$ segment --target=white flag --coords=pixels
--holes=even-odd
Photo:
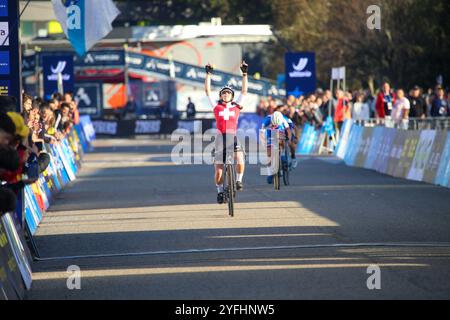
[[[52,0],[54,11],[57,18],[68,39],[71,43],[78,55],[82,56],[97,42],[111,32],[112,28],[112,23],[116,17],[121,13],[111,0]]]

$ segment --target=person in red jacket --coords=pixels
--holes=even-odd
[[[338,131],[340,131],[345,120],[346,119],[350,118],[349,113],[350,113],[350,109],[349,100],[345,97],[345,93],[341,90],[337,90],[336,94],[337,102],[334,117],[335,127],[336,127]]]
[[[378,118],[385,119],[386,117],[390,117],[393,106],[394,105],[396,100],[396,96],[394,92],[392,91],[389,83],[385,82],[382,88],[377,97],[376,106],[376,117]]]

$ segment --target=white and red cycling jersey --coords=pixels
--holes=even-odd
[[[241,94],[238,99],[234,102],[225,103],[220,101],[216,104],[211,97],[208,97],[211,105],[213,109],[215,115],[216,123],[217,130],[222,134],[236,134],[240,112],[242,108],[240,104],[244,95]]]

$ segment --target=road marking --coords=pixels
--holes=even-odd
[[[306,245],[275,246],[255,247],[227,248],[215,248],[195,249],[175,250],[138,252],[130,253],[95,254],[89,255],[78,255],[70,256],[50,257],[44,258],[36,257],[35,261],[49,261],[64,260],[81,259],[104,258],[140,256],[170,255],[181,254],[210,253],[226,252],[247,251],[279,250],[300,249],[338,248],[372,247],[433,247],[431,248],[440,247],[450,247],[450,243],[348,243],[344,244],[328,244]]]

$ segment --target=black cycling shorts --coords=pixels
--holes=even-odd
[[[215,141],[215,152],[214,154],[215,164],[223,164],[226,162],[226,158],[227,154],[236,152],[243,151],[241,144],[236,135],[232,134],[217,134]],[[234,160],[234,155],[233,158]]]

